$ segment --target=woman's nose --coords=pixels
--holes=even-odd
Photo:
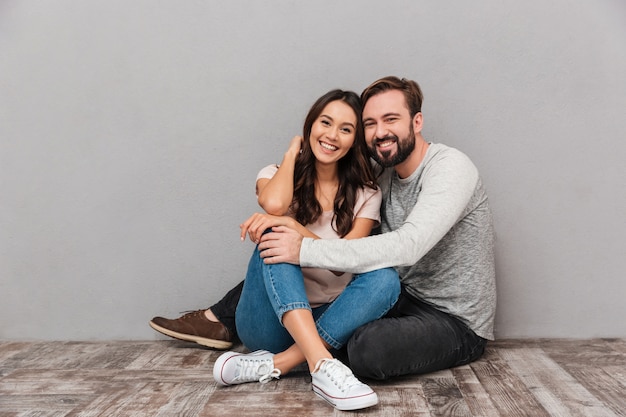
[[[326,136],[330,139],[334,139],[337,138],[338,133],[338,129],[335,127],[333,127],[327,130]]]

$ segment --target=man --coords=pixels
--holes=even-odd
[[[482,356],[487,340],[492,340],[496,300],[492,218],[486,194],[476,168],[464,154],[445,145],[429,143],[423,137],[422,92],[415,81],[386,76],[366,88],[362,94],[365,136],[372,158],[382,170],[379,183],[383,193],[381,234],[355,240],[315,240],[303,237],[291,229],[279,227],[264,235],[258,246],[266,263],[288,262],[306,267],[315,267],[359,273],[390,266],[397,268],[402,284],[402,294],[393,309],[383,318],[360,327],[350,339],[344,351],[354,374],[375,379],[383,379],[404,374],[425,373],[468,363]],[[206,312],[212,320],[208,320],[204,311],[195,312],[175,320],[156,318],[150,323],[155,329],[171,336],[216,347],[213,341],[230,343],[235,329],[229,322],[234,314],[240,288],[236,287],[221,301]]]

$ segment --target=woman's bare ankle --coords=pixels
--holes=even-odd
[[[310,373],[314,373],[317,369],[318,364],[319,364],[322,359],[333,359],[333,356],[329,354],[327,355],[323,355],[314,357],[309,361],[307,361]]]

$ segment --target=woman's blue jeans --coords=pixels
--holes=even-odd
[[[312,309],[308,301],[304,285],[303,276],[299,266],[285,263],[268,265],[264,262],[256,248],[249,263],[242,294],[238,304],[235,316],[238,335],[245,346],[252,351],[262,349],[276,353],[284,351],[294,343],[292,337],[282,324],[282,317],[286,312],[296,309],[306,309],[312,311],[320,337],[333,348],[338,349],[344,345],[357,328],[381,317],[396,303],[400,293],[400,282],[397,273],[392,267],[355,275],[343,291],[333,302]]]

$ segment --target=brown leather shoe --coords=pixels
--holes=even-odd
[[[204,310],[198,310],[186,314],[176,319],[168,319],[161,317],[154,317],[149,324],[155,330],[161,333],[174,338],[186,341],[195,342],[201,345],[217,349],[229,349],[232,345],[232,336],[229,331],[222,323],[210,321],[204,314]]]

